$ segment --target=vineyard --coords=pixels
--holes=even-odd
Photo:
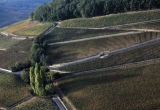
[[[151,65],[149,66],[130,69],[122,70],[109,71],[86,75],[85,76],[79,76],[60,81],[59,86],[63,92],[71,101],[75,106],[77,109],[82,110],[134,110],[141,109],[145,110],[149,109],[150,110],[155,110],[159,108],[160,106],[160,96],[159,92],[160,90],[159,86],[160,76],[160,66],[159,64],[157,65]]]
[[[99,36],[113,34],[128,32],[128,31],[123,30],[119,30],[103,29],[84,29],[68,28],[55,28],[52,32],[46,35],[46,40],[51,43],[63,41],[73,40],[78,39],[87,38]]]
[[[130,26],[124,26],[121,28],[128,29],[149,29],[156,30],[160,30],[160,21],[156,22],[154,22],[148,23],[138,24]]]
[[[28,90],[30,90],[30,86],[29,86],[21,80],[19,76],[5,73],[0,73],[0,86],[1,84],[0,89],[0,106],[3,107],[8,107],[21,100],[25,98],[29,95]]]
[[[52,23],[39,23],[35,21],[25,20],[26,21],[22,21],[9,26],[1,29],[1,31],[4,31],[11,34],[15,34],[21,36],[36,36],[44,32],[44,30],[45,30],[52,26]]]
[[[80,42],[65,44],[61,45],[49,46],[47,52],[48,55],[53,56],[49,58],[54,62],[51,63],[59,63],[73,61],[75,60],[84,58],[99,54],[102,51],[110,51],[126,47],[135,44],[149,40],[154,38],[159,37],[159,33],[150,32],[144,33],[146,32],[141,32],[143,33],[127,35],[117,36],[106,38],[104,38],[92,40]]]
[[[8,69],[8,67],[17,62],[25,62],[29,61],[29,54],[33,39],[28,39],[21,41],[5,51],[1,52],[0,53],[0,57],[1,61],[0,66],[2,68]]]
[[[131,12],[127,13],[113,14],[99,17],[87,18],[82,18],[67,20],[61,22],[60,26],[63,27],[97,27],[95,28],[100,27],[104,27],[117,25],[121,25],[131,23],[143,22],[148,20],[152,20],[159,19],[160,17],[160,10],[151,10],[149,11],[145,11]]]
[[[10,110],[59,110],[54,104],[54,107],[52,102],[51,99],[45,99],[41,98],[35,97],[29,100],[24,103],[21,104],[17,106]]]
[[[98,59],[83,63],[76,64],[61,68],[61,70],[76,72],[78,72],[88,70],[103,68],[108,67],[119,65],[130,63],[142,61],[151,59],[160,58],[160,43],[156,43],[149,45],[139,48],[129,51],[113,55],[110,56],[106,58],[102,59]]]
[[[1,34],[0,35],[0,48],[3,48],[1,49],[5,48],[4,49],[9,48],[13,46],[15,44],[19,42],[19,40],[13,39],[10,37],[5,36]]]

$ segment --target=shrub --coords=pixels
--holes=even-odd
[[[29,74],[29,70],[28,69],[24,69],[21,75],[21,79],[25,82],[29,84],[30,80]]]

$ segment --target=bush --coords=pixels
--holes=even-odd
[[[54,92],[54,88],[53,84],[48,84],[45,86],[45,90],[51,94],[55,93]]]
[[[50,72],[50,76],[51,80],[54,80],[59,78],[60,76],[61,75],[57,72],[52,72],[54,71]]]
[[[21,79],[25,82],[29,84],[30,80],[29,74],[29,70],[28,69],[24,69],[21,75]]]

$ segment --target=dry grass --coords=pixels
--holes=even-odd
[[[66,96],[68,97],[78,110],[158,110],[160,107],[160,93],[159,95],[160,90],[159,85],[160,87],[160,64],[156,65],[155,65],[138,68],[129,69],[123,70],[109,71],[93,74],[91,74],[83,76],[79,76],[67,79],[59,82],[59,86]]]
[[[39,23],[35,21],[31,21],[28,19],[29,20],[25,20],[14,24],[6,27],[2,29],[2,31],[6,31],[5,32],[14,34],[22,36],[36,36],[42,33],[51,26],[53,25],[50,23]]]

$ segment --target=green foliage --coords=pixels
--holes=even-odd
[[[160,89],[158,86],[160,82],[160,64],[156,64],[158,65],[152,65],[144,67],[135,68],[123,70],[118,70],[101,72],[93,73],[83,76],[85,75],[70,78],[63,80],[59,82],[59,86],[62,91],[69,99],[77,109],[82,110],[93,110],[93,108],[96,110],[155,110],[159,108],[160,106],[160,95],[159,93]]]
[[[104,15],[108,14],[125,12],[129,11],[146,10],[151,9],[160,8],[160,2],[157,0],[140,0],[142,1],[136,0],[97,0],[99,1],[91,0],[52,0],[50,3],[39,6],[34,12],[34,19],[40,21],[40,22],[53,21],[63,20],[72,18],[83,17],[91,17],[95,16]]]
[[[32,46],[30,50],[30,56],[31,64],[34,65],[37,63],[40,63],[42,65],[46,65],[47,63],[47,56],[45,56],[45,51],[47,43],[46,45],[45,40],[45,36],[44,35],[41,35],[37,36],[34,40],[32,44]]]
[[[60,26],[63,27],[92,27],[96,28],[99,27],[103,27],[119,25],[127,24],[132,23],[143,22],[148,20],[152,20],[159,19],[160,17],[160,10],[150,10],[148,11],[131,12],[125,13],[115,14],[104,16],[97,17],[91,18],[81,18],[66,20],[61,22]]]
[[[55,93],[54,92],[54,85],[52,84],[48,84],[45,86],[45,90],[49,92],[51,94]]]
[[[25,82],[29,84],[30,82],[30,75],[28,74],[30,74],[28,69],[24,69],[21,75],[21,79]]]
[[[37,62],[35,65],[35,68],[33,67],[30,68],[30,84],[32,88],[36,94],[42,96],[46,96],[47,95],[46,92],[45,88],[46,82],[45,70],[44,67],[40,67],[40,66]]]
[[[52,72],[49,73],[50,77],[50,78],[52,81],[59,78],[60,76],[61,75],[57,72],[52,71]]]
[[[29,86],[23,81],[21,79],[19,75],[16,75],[4,73],[0,73],[0,106],[3,107],[9,107],[14,104],[27,97],[28,95],[29,97],[29,92],[27,92],[31,89],[30,86]]]

